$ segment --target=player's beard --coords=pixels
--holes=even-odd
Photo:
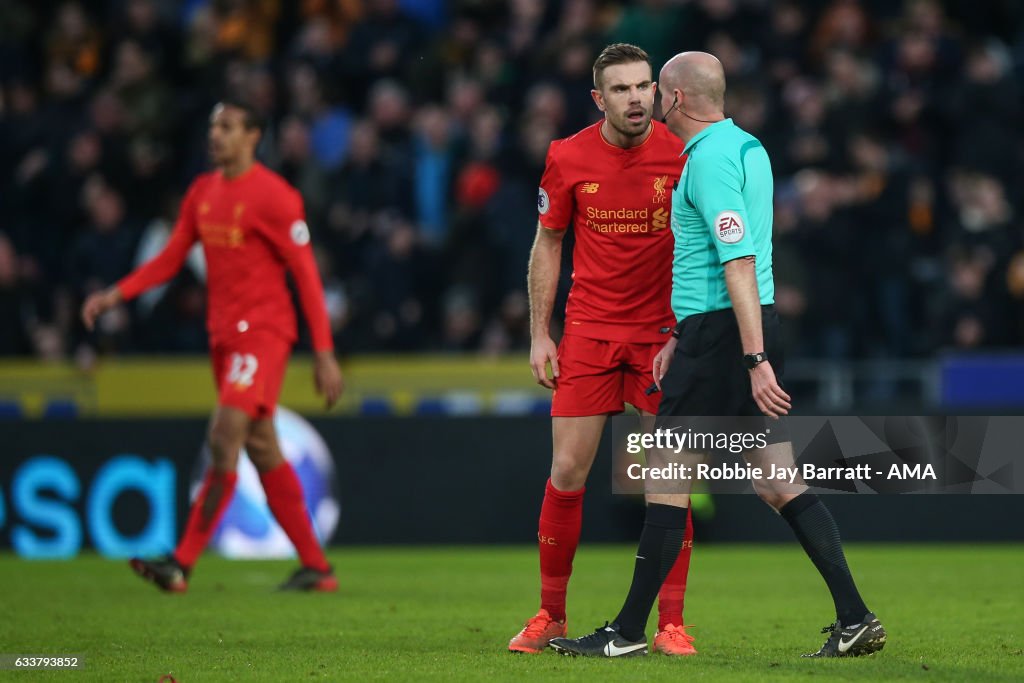
[[[208,158],[211,164],[218,167],[224,163],[225,153],[224,145],[216,146],[218,145],[208,144]]]
[[[628,118],[628,112],[624,112],[620,117],[609,117],[609,123],[620,134],[628,138],[635,138],[644,136],[648,131],[652,117],[652,112],[644,108],[643,116],[639,121],[635,122]]]
[[[210,146],[208,151],[210,163],[214,166],[220,168],[233,165],[238,159],[237,147],[233,148],[229,143],[223,143],[219,146]]]

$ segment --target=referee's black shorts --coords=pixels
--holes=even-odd
[[[663,394],[658,411],[658,417],[685,417],[708,416],[735,417],[764,417],[753,398],[749,373],[743,362],[743,351],[737,321],[732,308],[686,317],[677,327],[679,337],[671,365],[662,381]],[[761,306],[764,348],[780,386],[784,386],[785,357],[781,345],[779,320],[773,305]],[[785,429],[773,430],[782,439]]]

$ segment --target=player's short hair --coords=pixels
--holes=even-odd
[[[231,97],[224,97],[219,99],[217,104],[226,107],[230,107],[241,110],[244,115],[243,124],[247,130],[256,129],[262,133],[265,125],[265,121],[263,117],[253,105],[239,98]]]
[[[609,66],[639,62],[646,62],[650,67],[650,59],[648,53],[636,45],[625,43],[615,43],[604,48],[595,61],[593,67],[593,82],[596,89],[600,90],[603,72]]]

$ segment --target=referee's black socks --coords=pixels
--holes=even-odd
[[[868,611],[856,587],[845,558],[837,525],[828,510],[815,494],[805,491],[781,508],[779,512],[793,530],[799,541],[825,581],[834,601],[840,624],[846,626],[859,623]]]
[[[645,521],[638,547],[632,582],[626,600],[614,623],[618,625],[620,634],[628,640],[637,641],[644,637],[648,618],[663,582],[679,556],[684,538],[688,508],[659,504],[648,504]]]

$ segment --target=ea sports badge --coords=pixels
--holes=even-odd
[[[742,219],[738,213],[731,211],[720,212],[715,220],[715,234],[720,241],[727,244],[734,244],[742,240],[745,234],[745,228]]]

